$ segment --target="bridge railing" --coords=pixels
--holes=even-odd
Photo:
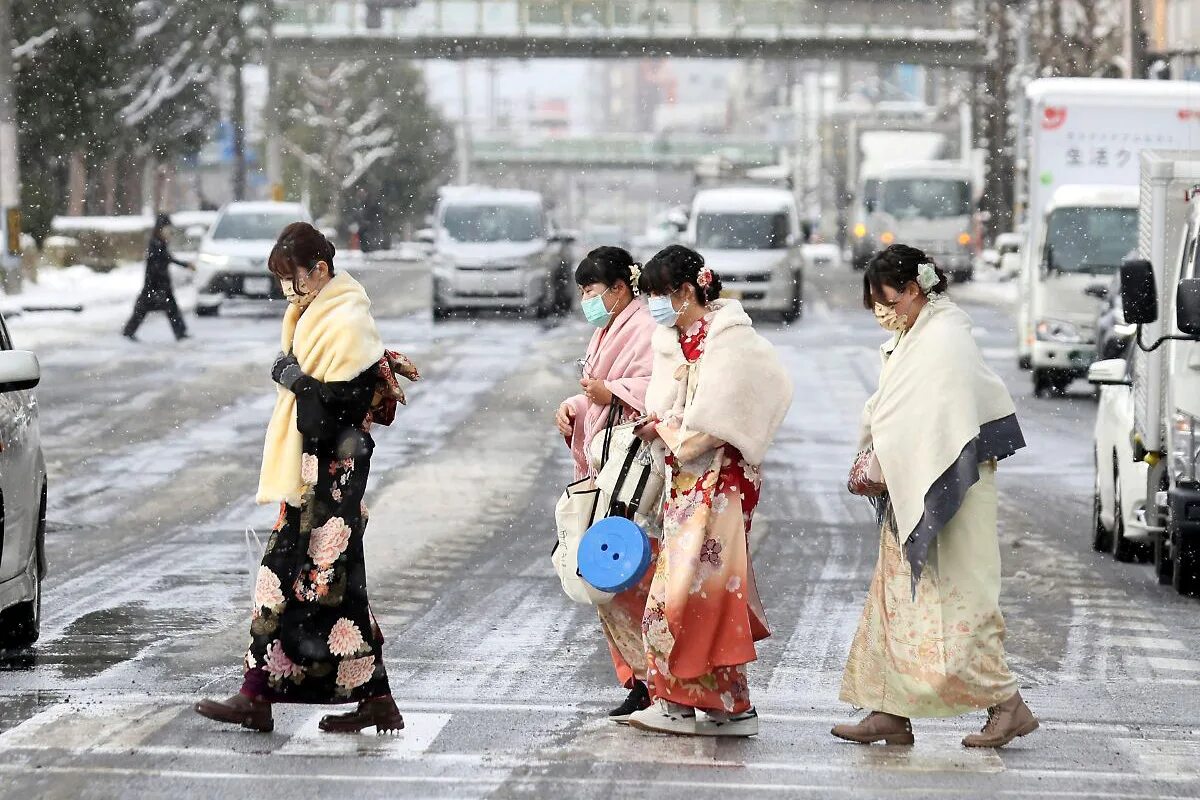
[[[589,163],[689,165],[706,156],[720,155],[736,165],[763,166],[775,163],[779,160],[778,147],[761,139],[718,137],[658,137],[639,135],[610,135],[597,137],[532,137],[521,139],[506,136],[474,138],[471,145],[472,156],[476,161],[505,162]]]
[[[386,8],[402,4],[364,0],[276,0],[280,15],[277,31],[285,34],[338,35],[423,36],[602,37],[606,36],[721,37],[779,37],[798,32],[833,34],[839,29],[894,31],[957,31],[974,34],[970,20],[954,11],[960,5],[948,0],[913,0],[883,3],[878,0],[845,0],[836,3],[792,0],[498,0],[419,0],[410,8]]]

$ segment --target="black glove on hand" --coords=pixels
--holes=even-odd
[[[290,391],[296,383],[304,374],[296,358],[292,355],[281,352],[276,359],[272,368],[271,376],[274,381]]]

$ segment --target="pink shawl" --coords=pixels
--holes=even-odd
[[[594,379],[602,379],[613,395],[640,414],[645,414],[645,396],[651,374],[653,359],[651,337],[657,326],[642,301],[634,300],[611,324],[607,330],[597,330],[590,341],[587,351],[587,374]],[[565,401],[574,411],[576,423],[568,442],[574,458],[576,480],[585,477],[590,473],[587,457],[587,448],[594,436],[604,430],[610,407],[592,404],[582,393]]]

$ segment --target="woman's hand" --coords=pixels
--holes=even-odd
[[[293,355],[280,352],[277,357],[272,367],[271,376],[274,381],[285,388],[291,390],[296,383],[304,375],[297,360]]]
[[[559,431],[565,438],[570,438],[573,433],[575,418],[574,408],[567,403],[562,403],[558,409],[555,419],[556,424]]]
[[[658,425],[660,421],[656,416],[650,416],[643,422],[633,429],[634,435],[646,443],[652,443],[660,438],[658,431]]]
[[[602,380],[596,379],[583,378],[580,382],[583,393],[589,401],[599,406],[607,406],[611,404],[613,400],[613,394],[607,387]]]

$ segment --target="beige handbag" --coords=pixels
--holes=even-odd
[[[578,603],[597,606],[608,603],[615,595],[595,589],[580,576],[578,569],[578,549],[580,540],[595,521],[605,516],[607,500],[597,487],[593,478],[587,478],[567,486],[556,505],[555,514],[557,534],[557,540],[551,555],[552,564],[564,591],[571,600]]]

